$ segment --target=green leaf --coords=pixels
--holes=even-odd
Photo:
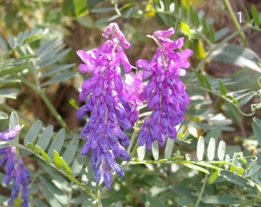
[[[246,176],[246,177],[250,177],[254,175],[255,174],[260,170],[261,166],[259,165],[255,162],[251,165],[251,166],[249,170],[247,171]]]
[[[226,153],[225,160],[226,162],[230,162],[230,156],[227,154]],[[231,166],[228,164],[226,164],[223,166],[227,169]]]
[[[192,25],[194,25],[196,20],[195,16],[198,14],[195,14],[195,12],[194,8],[190,5],[189,12],[190,10],[189,15],[189,20]],[[197,25],[196,27],[198,27]]]
[[[195,205],[196,200],[196,199],[197,198],[192,195],[193,194],[193,190],[190,188],[182,186],[178,186],[176,185],[172,187],[173,191],[180,195],[181,196],[194,203]]]
[[[89,11],[93,9],[95,7],[104,0],[64,0],[63,3],[62,10],[65,16],[66,15],[72,17],[78,17],[83,16],[89,13]]]
[[[167,158],[167,159],[171,157],[172,155],[174,144],[175,143],[174,139],[170,139],[168,136],[166,143],[165,152],[165,158]]]
[[[44,161],[40,160],[39,162],[45,171],[46,172],[62,187],[58,187],[62,190],[63,189],[68,192],[69,187],[70,189],[71,183],[64,175],[63,175],[53,167],[45,163]]]
[[[61,203],[55,198],[54,194],[53,194],[42,184],[37,185],[39,186],[39,188],[43,194],[47,201],[50,205],[50,206],[57,207],[62,207]]]
[[[257,198],[250,200],[249,200],[243,203],[239,206],[237,207],[250,207],[254,206],[256,202],[255,203],[256,199]]]
[[[219,87],[220,93],[223,94],[221,95],[225,97],[227,93],[226,88],[222,81],[219,81]]]
[[[207,150],[207,154],[208,160],[212,161],[213,160],[215,156],[216,142],[215,138],[211,138],[209,142]]]
[[[20,31],[17,37],[17,43],[16,43],[19,47],[21,45],[23,36],[23,32]]]
[[[244,105],[255,96],[255,92],[251,91],[247,93],[245,93],[243,97],[245,97],[241,100],[240,101],[239,106],[242,107]]]
[[[136,17],[141,10],[140,9],[138,5],[135,6],[130,8],[125,12],[123,16],[126,18],[131,18]]]
[[[256,27],[259,27],[260,23],[260,22],[257,9],[256,8],[253,4],[251,7],[251,11],[254,21]]]
[[[94,205],[94,200],[91,198],[87,198],[83,204],[82,203],[82,207],[93,207]]]
[[[207,35],[208,31],[208,26],[207,22],[205,18],[205,16],[203,16],[202,19],[202,25],[203,27],[202,31],[204,35]]]
[[[122,16],[118,15],[113,15],[113,16],[102,18],[100,18],[100,19],[96,21],[96,24],[100,23],[104,23],[113,21],[119,18],[120,17]]]
[[[24,69],[28,69],[28,66],[18,66],[14,67],[2,70],[0,73],[0,77],[5,75],[14,73],[18,73],[24,70]]]
[[[137,154],[140,161],[142,161],[144,159],[146,152],[146,147],[144,144],[143,146],[139,146],[137,150]]]
[[[202,161],[204,156],[205,148],[204,138],[201,136],[200,136],[197,143],[197,149],[196,153],[198,161]]]
[[[66,70],[71,68],[76,65],[74,64],[64,64],[66,65],[61,65],[53,67],[45,71],[40,77],[41,78],[43,78],[47,76],[51,75],[55,73],[59,73],[58,72]]]
[[[8,119],[8,115],[1,111],[0,112],[0,120]]]
[[[215,195],[211,196],[205,196],[201,198],[201,202],[208,204],[215,205],[215,204],[218,205],[218,204],[221,205],[230,205],[236,201],[236,197],[228,195]]]
[[[216,41],[220,40],[228,31],[228,28],[224,28],[220,30],[215,33],[215,39],[214,37],[215,41]]]
[[[27,44],[31,42],[35,41],[41,38],[49,33],[49,29],[41,30],[43,29],[36,30],[38,29],[33,29],[30,34],[28,37],[24,39],[23,38],[22,44]],[[24,34],[28,35],[29,33],[29,32],[28,30],[25,30]],[[28,31],[28,32],[27,34],[26,31],[27,32]]]
[[[51,125],[47,127],[43,132],[38,140],[37,145],[41,147],[44,151],[46,149],[49,144],[50,141],[53,133],[53,126]]]
[[[182,15],[184,19],[187,19],[187,15],[188,11],[187,10],[187,6],[188,6],[186,1],[184,0],[182,0],[181,3],[181,7]]]
[[[212,89],[211,90],[211,85],[207,78],[206,76],[205,78],[205,76],[201,74],[203,82],[204,82],[204,86],[211,91]]]
[[[68,197],[55,185],[54,184],[50,179],[45,176],[40,174],[39,176],[42,181],[52,195],[54,195],[54,196],[60,203],[64,204],[64,205],[68,203],[69,201]]]
[[[63,158],[62,157],[63,164],[65,171],[69,177],[74,177],[74,175],[71,169],[67,163],[65,162]]]
[[[13,36],[11,35],[10,35],[8,40],[9,44],[11,47],[12,48],[16,47],[15,46],[15,41]]]
[[[219,143],[217,155],[218,155],[218,158],[219,160],[223,160],[225,156],[226,150],[226,144],[222,139]]]
[[[78,107],[76,100],[72,98],[70,98],[69,101],[70,105],[77,110],[79,109],[79,105]]]
[[[229,63],[243,68],[247,68],[252,69],[256,71],[261,72],[260,68],[258,65],[259,59],[257,55],[251,50],[238,45],[230,44],[224,44],[216,49],[209,57],[213,62]]]
[[[261,146],[261,120],[255,117],[253,119],[252,126],[254,134],[254,135],[256,138],[258,142],[259,146]]]
[[[47,163],[48,165],[51,161],[48,155],[47,154],[40,146],[36,145],[36,147],[42,155],[44,159]]]
[[[87,158],[87,156],[80,155],[82,154],[80,152],[74,161],[72,165],[72,169],[74,176],[78,176],[80,174],[84,164]]]
[[[182,33],[190,38],[192,35],[188,24],[182,21],[180,23],[180,28]]]
[[[188,163],[183,163],[183,165],[194,170],[205,173],[205,174],[209,174],[209,171],[204,168],[200,167],[200,166]]]
[[[10,116],[9,126],[9,130],[11,130],[17,126],[18,124],[19,126],[19,118],[16,112],[13,111]],[[19,135],[19,132],[18,135],[17,134],[16,139]]]
[[[203,77],[203,75],[198,73],[199,72],[194,71],[196,74],[199,82],[202,87],[204,87],[204,81],[202,77]]]
[[[179,4],[178,0],[174,0],[174,12],[177,16],[179,12]],[[160,3],[159,4],[160,6]]]
[[[215,39],[215,34],[214,30],[212,26],[208,26],[210,27],[209,34],[209,38],[212,43],[214,43]]]
[[[226,170],[221,170],[219,174],[221,176],[230,182],[231,182],[242,187],[244,187],[250,189],[255,189],[254,186],[254,184],[249,180],[245,178],[240,175],[236,174]]]
[[[42,124],[40,120],[39,120],[35,122],[34,122],[30,129],[27,133],[24,139],[24,144],[27,145],[27,143],[34,143],[34,142],[36,139],[40,131]]]
[[[63,145],[65,137],[65,131],[63,128],[59,130],[51,144],[48,150],[48,155],[51,157],[53,157],[53,152],[54,150],[58,152],[59,153]]]
[[[214,183],[218,176],[219,175],[218,170],[216,170],[209,176],[208,183],[210,184]]]
[[[27,142],[27,147],[28,147],[32,150],[35,155],[38,155],[39,154],[36,147],[31,143]]]
[[[68,146],[67,146],[65,151],[62,156],[66,163],[70,164],[74,157],[78,146],[79,139],[77,138],[73,138],[70,142]]]
[[[162,203],[158,200],[148,195],[146,195],[146,198],[148,202],[149,202],[152,207],[168,207],[166,205]]]
[[[56,62],[66,55],[71,49],[69,48],[65,50],[64,50],[61,52],[57,54],[53,55],[49,57],[50,56],[46,56],[46,58],[42,58],[38,63],[40,71],[42,69],[43,69],[48,66]],[[49,52],[51,51],[48,51],[46,48],[46,52]]]
[[[54,163],[57,169],[60,170],[61,170],[61,169],[63,165],[63,161],[59,154],[55,149],[54,151],[54,158],[53,156]]]
[[[47,205],[41,200],[36,197],[33,197],[33,203],[34,203],[36,207],[39,206],[43,206],[43,207]]]
[[[93,13],[105,13],[110,12],[115,10],[115,8],[113,7],[103,7],[101,8],[95,8],[90,11]]]
[[[6,98],[16,99],[16,94],[20,92],[18,89],[12,88],[3,88],[5,89],[0,89],[0,96],[2,96]]]
[[[78,72],[64,72],[66,73],[62,73],[55,76],[42,84],[41,85],[42,87],[48,85],[59,82],[62,82],[71,78],[78,75]]]
[[[246,8],[242,2],[241,4],[244,10],[246,17],[248,23],[250,23],[251,19],[250,20],[250,16]]]
[[[154,159],[157,160],[159,159],[159,149],[158,142],[154,141],[156,142],[153,142],[152,147],[152,154]]]
[[[122,202],[120,201],[118,201],[115,207],[123,207]]]
[[[9,51],[8,50],[7,44],[6,43],[4,39],[0,36],[0,45],[5,52]]]

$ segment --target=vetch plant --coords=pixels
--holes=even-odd
[[[113,7],[101,7],[93,9],[102,0],[93,4],[86,0],[90,14],[82,18],[73,20],[66,17],[66,21],[57,21],[55,26],[54,19],[60,20],[65,13],[76,17],[87,13],[86,9],[73,1],[63,1],[63,14],[59,9],[59,3],[39,2],[41,21],[37,19],[35,27],[45,28],[47,24],[53,26],[49,29],[27,29],[14,37],[5,35],[10,31],[14,34],[19,27],[11,24],[2,24],[4,35],[0,39],[0,132],[0,193],[0,205],[22,207],[45,206],[64,207],[161,206],[180,207],[184,206],[203,207],[227,206],[231,207],[246,206],[260,206],[261,202],[261,161],[261,154],[258,148],[261,144],[261,120],[254,117],[251,131],[245,123],[243,116],[258,114],[261,83],[259,77],[257,86],[249,79],[260,75],[260,58],[249,48],[248,41],[243,32],[247,30],[255,30],[260,32],[260,20],[256,6],[251,6],[251,16],[245,7],[246,19],[240,25],[235,24],[237,31],[225,36],[228,29],[224,28],[216,32],[214,22],[185,1],[148,1],[127,3],[123,1],[111,1]],[[62,26],[59,22],[66,22],[66,31],[74,31],[75,24],[71,22],[77,23],[77,37],[84,33],[84,38],[77,39],[77,43],[93,48],[87,51],[77,50],[77,60],[60,38],[53,37]],[[208,70],[213,61],[232,64],[238,67],[238,72],[226,78],[213,76]],[[69,85],[68,97],[71,92],[79,96],[80,103],[71,98],[67,107],[62,92],[67,90]],[[106,28],[102,28],[105,22],[118,18],[124,19],[119,26],[115,23],[110,23]],[[240,35],[243,44],[237,45],[230,43],[236,35]],[[234,16],[228,0],[223,1],[228,14]],[[46,10],[44,4],[56,9],[54,13],[43,15]],[[241,108],[252,99],[253,101],[248,114],[241,111],[249,108]],[[116,15],[96,21],[100,13],[104,16],[115,11]],[[7,10],[1,15],[8,20],[13,11]],[[234,143],[227,131],[231,131],[236,127]],[[102,29],[102,35],[93,38],[92,33]],[[104,42],[98,48],[92,44],[95,40]],[[87,79],[82,82],[73,77],[80,75]],[[21,9],[25,18],[19,20],[19,24],[28,18],[25,11]],[[70,35],[70,45],[74,46],[74,35]],[[87,27],[92,32],[85,34],[82,26]],[[61,29],[60,34],[68,41],[68,36]],[[162,30],[152,31],[151,23]],[[74,63],[82,60],[78,71]],[[249,86],[238,84],[243,79]],[[77,123],[76,117],[82,120]],[[147,42],[144,34],[148,34]],[[229,139],[229,145],[224,141]],[[10,128],[5,131],[7,124]]]

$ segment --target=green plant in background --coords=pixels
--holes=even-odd
[[[224,4],[237,30],[227,36],[228,29],[224,28],[216,32],[213,27],[213,19],[207,19],[202,11],[198,11],[186,1],[155,0],[151,1],[64,1],[51,1],[17,2],[12,5],[14,12],[21,11],[28,15],[29,4],[44,16],[48,8],[55,8],[57,16],[43,19],[36,24],[30,26],[31,30],[25,29],[31,21],[26,20],[26,14],[21,20],[21,32],[8,27],[15,35],[0,37],[0,107],[1,131],[5,130],[9,124],[10,131],[21,122],[25,125],[20,134],[20,142],[17,137],[13,140],[1,140],[1,150],[15,145],[18,157],[22,157],[30,173],[30,206],[175,206],[260,206],[261,158],[260,150],[256,148],[261,145],[261,120],[253,116],[251,137],[242,139],[242,148],[218,139],[222,134],[233,130],[232,122],[244,127],[244,117],[258,114],[260,110],[260,59],[250,48],[244,32],[248,30],[260,31],[260,15],[253,4],[250,12],[242,5],[246,18],[244,22],[239,24],[228,0],[223,0]],[[149,101],[139,108],[139,119],[130,130],[124,131],[131,142],[125,152],[130,153],[130,161],[118,162],[124,171],[125,176],[121,179],[113,172],[111,179],[111,190],[107,190],[104,184],[99,182],[90,156],[83,156],[80,151],[85,143],[83,137],[91,139],[82,133],[83,138],[78,130],[71,130],[68,126],[46,94],[47,87],[60,83],[79,75],[73,68],[75,64],[70,62],[64,63],[62,59],[71,50],[66,48],[62,40],[54,35],[61,22],[65,28],[58,35],[62,37],[74,32],[69,29],[73,22],[69,17],[79,18],[75,20],[88,28],[104,29],[109,22],[125,19],[126,25],[124,33],[128,41],[128,32],[140,31],[136,19],[145,25],[145,21],[156,22],[165,30],[173,26],[177,38],[185,36],[184,46],[192,49],[197,63],[193,63],[182,80],[185,84],[191,101],[181,126],[176,126],[177,133],[175,140],[168,138],[162,148],[153,142],[151,153],[145,147],[136,145],[142,126],[146,121],[145,116],[153,117]],[[32,120],[8,105],[8,99],[15,99],[25,88],[29,87],[36,95],[40,97],[61,127],[56,132],[53,125],[47,125],[40,120]],[[228,78],[215,78],[205,72],[203,68],[207,62],[227,63],[240,67],[240,72]],[[6,205],[10,196],[8,189],[14,188],[3,183],[5,190],[1,190],[0,203]],[[258,102],[253,103],[247,113],[242,107],[258,96]],[[236,35],[241,38],[244,46],[229,43]],[[24,198],[19,196],[14,202],[14,206],[26,206],[21,203]],[[7,21],[11,13],[5,12],[1,17]],[[90,13],[101,16],[96,22]],[[130,42],[135,42],[135,36],[131,35]],[[158,88],[151,92],[156,97]],[[92,117],[87,113],[87,123]],[[0,181],[5,175],[0,171]],[[252,82],[248,82],[250,75],[252,75]],[[19,17],[17,12],[15,17],[12,21]],[[138,64],[138,70],[144,67]],[[206,99],[210,94],[212,99]],[[127,75],[122,84],[128,79]],[[121,65],[127,63],[122,60]],[[50,26],[50,30],[44,29]]]

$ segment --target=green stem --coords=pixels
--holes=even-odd
[[[67,133],[70,131],[67,126],[66,124],[56,110],[53,106],[52,104],[42,89],[37,88],[36,86],[25,78],[21,76],[16,76],[16,78],[20,79],[22,82],[31,88],[39,94],[42,99],[45,103],[46,105],[52,113],[55,118],[60,125],[65,129]]]
[[[233,23],[237,30],[241,30],[239,29],[241,28],[234,13],[230,3],[228,0],[223,0],[224,3],[229,14],[231,18]],[[243,42],[245,47],[249,48],[249,46],[246,38],[244,33],[243,32],[239,32],[241,33],[239,34]]]
[[[95,194],[95,205],[93,206],[98,207],[102,207],[101,200],[101,198],[99,188],[99,183],[96,183]]]
[[[204,192],[205,188],[208,178],[208,174],[205,174],[205,176],[203,184],[201,188],[201,190],[195,205],[194,207],[198,207],[199,205]]]

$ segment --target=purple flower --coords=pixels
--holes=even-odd
[[[86,52],[81,50],[76,52],[85,64],[80,64],[79,69],[81,73],[92,73],[91,77],[83,82],[81,86],[82,90],[79,96],[81,101],[86,101],[86,104],[79,109],[76,114],[78,118],[84,118],[87,112],[91,112],[91,115],[86,125],[82,128],[81,135],[88,140],[82,148],[81,153],[86,156],[92,150],[91,163],[92,161],[92,168],[95,172],[96,183],[100,182],[102,175],[106,186],[109,190],[112,180],[112,176],[110,169],[114,170],[119,176],[125,176],[122,167],[116,163],[115,159],[120,157],[126,160],[130,160],[130,156],[122,146],[129,146],[129,140],[122,130],[127,130],[132,127],[137,118],[136,109],[139,104],[139,100],[134,98],[135,88],[127,83],[137,82],[141,86],[141,75],[135,76],[132,74],[126,77],[126,84],[122,79],[120,66],[122,66],[125,72],[129,72],[132,68],[124,52],[123,48],[128,49],[131,45],[126,39],[116,23],[111,23],[107,28],[103,36],[108,39],[101,47]]]
[[[21,158],[17,158],[17,151],[15,146],[7,146],[9,147],[1,148],[0,151],[0,155],[3,155],[1,159],[0,160],[0,166],[5,166],[5,168],[6,174],[4,178],[4,182],[7,186],[10,182],[12,178],[14,182],[14,185],[12,189],[11,196],[8,202],[8,205],[13,205],[13,201],[19,196],[19,192],[21,192],[22,206],[23,207],[29,207],[29,192],[28,188],[29,182],[29,178],[30,176],[28,171],[25,167],[23,162]],[[0,140],[10,140],[14,138],[19,132],[22,128],[24,126],[21,126],[17,125],[16,127],[11,130],[7,130],[4,132],[0,132]]]
[[[186,49],[181,52],[173,51],[179,49],[183,46],[184,38],[180,38],[174,41],[168,38],[170,36],[174,33],[174,28],[163,31],[155,31],[152,38],[156,41],[159,46],[155,54],[150,62],[146,60],[137,60],[136,65],[144,70],[143,79],[150,77],[150,81],[145,87],[141,95],[141,98],[148,101],[148,108],[154,110],[150,116],[146,117],[140,131],[138,144],[141,146],[146,144],[146,149],[150,150],[153,142],[156,140],[159,142],[160,146],[164,146],[166,134],[172,139],[176,137],[176,130],[175,126],[181,123],[184,118],[184,113],[187,109],[187,106],[189,102],[189,97],[186,92],[186,87],[179,78],[179,76],[183,76],[187,73],[185,69],[189,68],[190,64],[187,60],[193,53],[190,49]]]

